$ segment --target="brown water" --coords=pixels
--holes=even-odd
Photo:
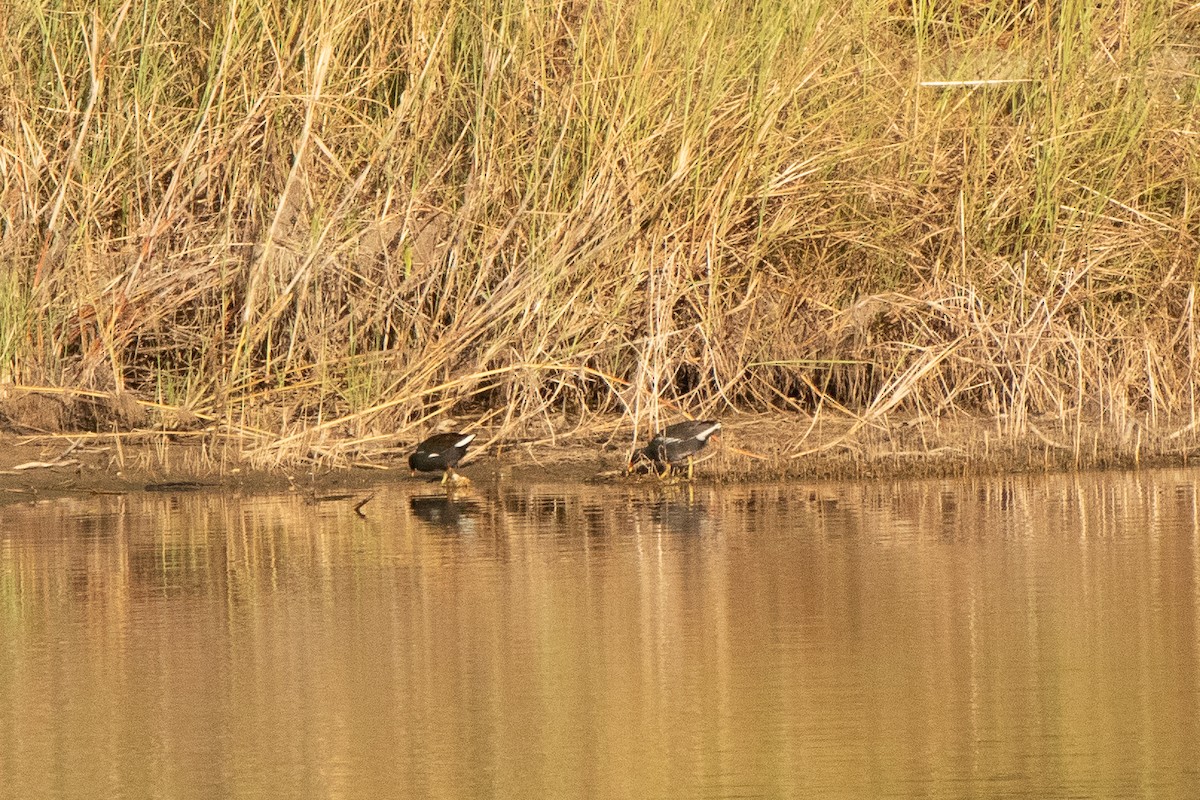
[[[299,497],[204,494],[106,496],[0,507],[0,795],[13,798],[768,797],[1200,797],[1200,502],[1200,471],[1163,472],[891,484],[806,484],[714,487],[500,485],[448,501],[425,483],[406,483],[380,491],[360,520],[347,502],[307,503]]]

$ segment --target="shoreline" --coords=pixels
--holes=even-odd
[[[1024,433],[1005,432],[996,418],[961,417],[952,420],[900,419],[869,425],[851,418],[803,418],[788,414],[723,416],[723,434],[697,458],[694,483],[711,484],[798,480],[889,480],[1187,466],[1200,449],[1195,425],[1186,422],[1149,427],[1139,420],[1122,430],[1064,420],[1027,421]],[[410,477],[405,458],[417,438],[381,437],[338,458],[311,458],[284,464],[252,463],[229,441],[215,447],[197,436],[135,431],[109,434],[86,433],[24,434],[0,431],[0,504],[67,495],[196,490],[295,491],[316,495],[337,490],[362,490],[399,481],[425,481],[438,486],[436,476]],[[632,439],[628,424],[612,418],[585,431],[516,441],[488,438],[486,428],[458,471],[473,482],[658,483],[656,478],[623,474]]]

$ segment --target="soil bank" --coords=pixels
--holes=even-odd
[[[694,481],[712,483],[782,480],[894,479],[1093,469],[1188,465],[1199,447],[1195,425],[1187,420],[1151,426],[1139,420],[1122,427],[1048,418],[1023,420],[1020,432],[1005,420],[975,418],[882,420],[771,414],[722,416],[723,432],[697,461]],[[296,491],[319,495],[363,491],[393,481],[436,481],[438,477],[410,476],[406,456],[418,437],[393,437],[337,451],[329,447],[283,464],[266,464],[235,445],[212,436],[133,431],[109,434],[81,432],[35,433],[0,431],[0,504],[69,494],[228,489],[249,492]],[[515,439],[492,436],[482,427],[474,447],[459,471],[475,483],[509,480],[531,482],[613,482],[658,480],[646,475],[626,475],[625,468],[634,439],[630,422],[613,418],[572,432]]]

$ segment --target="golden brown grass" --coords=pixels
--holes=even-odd
[[[392,433],[424,430],[447,416],[470,417],[497,436],[563,436],[617,412],[645,430],[672,415],[772,409],[845,418],[853,431],[900,412],[926,421],[962,412],[996,417],[1002,435],[1027,433],[1032,415],[1071,421],[1076,451],[1096,425],[1123,432],[1134,419],[1195,430],[1197,199],[1200,176],[1200,12],[1193,3],[1095,0],[1030,5],[1001,1],[768,3],[551,0],[545,4],[330,0],[310,5],[264,0],[187,5],[16,0],[0,27],[0,383],[138,397],[159,427],[209,427],[264,464],[316,453],[334,460]]]

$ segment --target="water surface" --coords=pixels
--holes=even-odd
[[[359,519],[348,500],[314,503],[296,495],[134,494],[0,506],[0,796],[81,798],[344,797],[1200,797],[1199,471],[1155,472],[906,483],[709,486],[494,485],[447,498],[436,486],[414,481],[380,489]]]

